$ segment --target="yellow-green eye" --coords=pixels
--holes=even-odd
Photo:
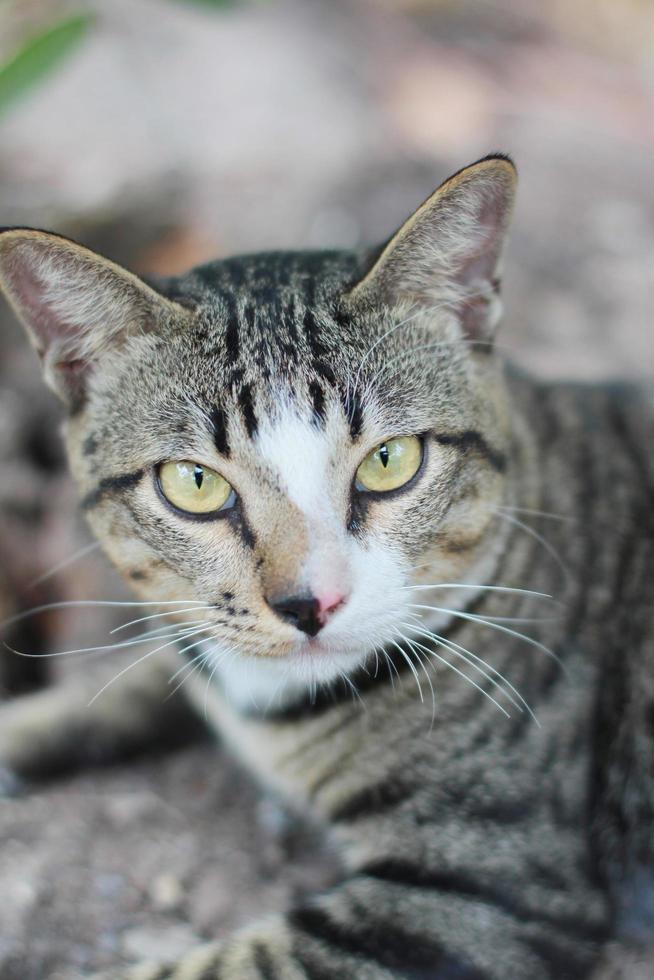
[[[208,514],[220,510],[227,502],[232,492],[230,484],[218,473],[206,467],[191,461],[184,460],[164,463],[160,466],[158,475],[160,488],[166,499],[178,509],[194,514]]]
[[[356,473],[357,485],[366,490],[381,492],[391,491],[404,485],[416,474],[422,462],[422,444],[419,438],[412,436],[389,439],[383,443],[363,460]]]

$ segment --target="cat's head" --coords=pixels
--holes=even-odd
[[[290,687],[332,679],[355,668],[420,623],[410,583],[474,582],[492,550],[493,520],[505,479],[510,425],[492,342],[499,315],[499,265],[514,194],[515,170],[508,158],[494,155],[454,175],[427,200],[382,249],[371,252],[269,253],[217,261],[153,286],[65,238],[24,228],[0,232],[0,282],[41,356],[45,378],[68,406],[66,438],[71,465],[90,524],[113,561],[142,597],[161,601],[194,600],[187,618],[207,625],[195,638],[223,658],[226,676],[240,676],[244,663],[255,688],[287,680]]]

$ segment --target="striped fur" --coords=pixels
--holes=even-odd
[[[543,385],[501,366],[489,347],[497,317],[497,271],[513,188],[509,162],[497,157],[454,176],[384,249],[373,253],[274,253],[219,261],[157,286],[167,302],[185,313],[153,333],[128,332],[122,350],[107,351],[66,431],[69,453],[87,515],[109,555],[143,596],[164,601],[186,596],[211,605],[206,672],[191,671],[183,688],[262,783],[322,822],[340,847],[343,880],[329,891],[172,965],[146,965],[111,975],[139,980],[524,980],[577,980],[590,975],[605,942],[620,932],[652,930],[637,895],[654,887],[654,670],[652,400],[627,386]],[[85,715],[47,694],[0,717],[0,756],[14,770],[30,774],[80,743],[79,730],[115,731],[114,751],[160,729],[164,667],[156,665],[158,681],[137,674],[131,702],[115,687]],[[152,468],[159,460],[205,459],[236,486],[242,504],[211,521],[185,521],[167,511],[153,489]],[[326,645],[317,655],[266,609],[265,597],[283,588],[313,588],[321,575],[347,585],[348,601],[325,628]],[[426,453],[416,480],[384,500],[353,491],[357,463],[386,436],[422,434]]]

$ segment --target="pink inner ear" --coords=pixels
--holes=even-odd
[[[490,301],[500,293],[500,280],[496,274],[504,237],[503,217],[504,211],[502,203],[494,193],[484,198],[480,207],[478,217],[478,238],[474,247],[467,256],[463,257],[455,278],[458,284],[473,290],[477,283],[483,291],[483,295],[471,295],[469,299],[463,302],[459,314],[464,331],[471,339],[489,337],[488,313]]]
[[[503,217],[505,209],[503,202],[496,193],[485,194],[481,202],[477,216],[477,238],[467,256],[464,256],[456,279],[462,284],[478,281],[490,282],[495,278],[496,270],[504,237]]]
[[[59,392],[65,393],[72,405],[80,405],[84,402],[85,388],[85,383],[88,377],[90,363],[82,360],[58,361],[53,366]]]
[[[70,349],[72,342],[80,332],[70,325],[45,301],[44,294],[46,287],[36,271],[32,258],[25,255],[28,249],[23,246],[19,251],[19,259],[11,261],[8,276],[15,299],[34,337],[38,352],[43,358],[52,346],[62,346]]]
[[[465,287],[469,287],[471,291],[470,297],[461,301],[459,316],[464,333],[471,339],[489,339],[493,331],[493,324],[488,323],[492,299],[499,296],[500,288],[500,279],[496,276],[497,254],[493,258],[492,249],[478,255],[466,262],[455,279]],[[480,289],[479,293],[475,293],[475,285]]]

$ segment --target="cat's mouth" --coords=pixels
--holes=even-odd
[[[331,649],[320,637],[307,637],[305,640],[300,642],[298,649],[299,654],[305,653],[321,655],[329,653]]]
[[[366,652],[360,644],[354,644],[316,636],[298,642],[285,658],[287,663],[295,663],[300,670],[308,668],[321,674],[324,670],[330,678],[334,668],[339,671],[352,669],[366,656]]]

